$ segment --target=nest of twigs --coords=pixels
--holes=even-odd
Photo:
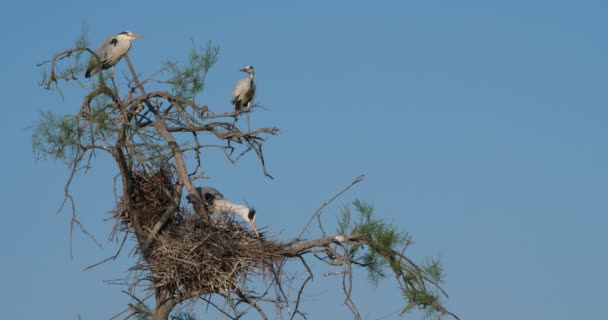
[[[249,275],[258,275],[270,269],[274,263],[284,259],[282,253],[285,248],[283,244],[271,241],[259,239],[246,228],[232,219],[217,219],[211,224],[206,224],[196,215],[186,215],[184,220],[173,225],[159,236],[153,251],[145,267],[150,271],[150,277],[156,287],[166,287],[185,292],[202,294],[233,291],[235,283],[248,278]]]
[[[122,215],[127,223],[138,223],[143,230],[150,230],[161,218],[169,207],[173,206],[173,201],[172,197],[175,189],[175,185],[171,174],[168,170],[162,169],[157,171],[134,171],[131,177],[131,200],[128,207],[123,203],[121,206]]]
[[[138,237],[140,250],[144,249],[149,250],[142,261],[132,269],[146,272],[155,289],[161,287],[187,294],[203,294],[232,291],[237,283],[251,276],[263,274],[271,268],[273,264],[283,260],[287,244],[258,238],[247,227],[227,216],[211,216],[211,223],[207,223],[199,216],[182,207],[174,206],[172,194],[175,189],[170,173],[162,170],[155,172],[135,172],[131,181],[132,196],[127,207],[126,201],[122,201],[117,209],[127,230],[142,230],[144,236]],[[158,233],[153,235],[153,243],[147,243],[151,231],[173,205],[174,210]]]

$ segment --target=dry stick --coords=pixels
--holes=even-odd
[[[237,287],[235,291],[241,300],[257,310],[260,315],[264,320],[268,320],[268,318],[261,308],[259,306],[240,290],[241,289]]]
[[[344,303],[352,312],[356,319],[362,319],[359,312],[351,298],[352,292],[352,276],[353,278],[352,269],[352,264],[350,260],[350,257],[347,253],[346,257],[348,257],[345,263],[346,272],[343,275],[343,290],[345,294],[345,298]],[[346,280],[348,277],[348,289],[347,287]]]
[[[146,240],[142,246],[142,255],[146,258],[150,256],[150,247],[156,236],[160,230],[169,220],[174,212],[178,208],[182,192],[182,188],[183,184],[179,183],[176,188],[172,199],[173,203],[165,212],[161,217],[159,221],[157,221],[152,230],[149,234]],[[168,193],[168,192],[165,188],[165,192]]]
[[[120,253],[125,243],[127,238],[128,238],[126,233],[117,251],[114,255],[107,258],[101,261],[89,266],[82,270],[83,272],[98,266],[108,261],[112,260],[116,260],[116,259]]]
[[[282,254],[287,257],[293,257],[297,256],[310,249],[316,247],[323,247],[328,245],[332,243],[347,243],[358,242],[364,238],[360,235],[354,234],[356,235],[341,236],[329,236],[305,242],[299,244],[299,245],[289,248]]]
[[[66,58],[70,57],[73,52],[80,51],[87,51],[99,60],[99,58],[96,53],[92,50],[88,48],[72,48],[59,53],[55,54],[51,59],[38,64],[35,66],[41,66],[46,63],[51,62],[49,79],[47,89],[49,89],[51,83],[56,81],[58,79],[55,75],[55,65],[56,61]]]
[[[164,121],[155,110],[147,98],[143,101],[151,111],[152,109],[156,119],[155,126],[158,133],[166,140],[174,155],[180,179],[186,187],[191,198],[196,199],[192,202],[195,210],[203,219],[207,224],[209,221],[209,217],[207,212],[203,205],[203,201],[189,178],[183,155],[175,139],[168,129]],[[128,65],[134,79],[142,95],[146,95],[143,85],[139,82],[137,75],[127,54],[124,57]]]
[[[245,139],[252,147],[255,142],[256,147],[253,148],[261,162],[261,163],[263,170],[264,175],[269,178],[273,180],[275,179],[268,173],[268,172],[265,166],[265,163],[262,151],[262,144],[257,142],[249,141],[249,139],[245,138]]]
[[[131,310],[131,304],[129,304],[129,306],[124,310],[113,316],[113,317],[109,319],[112,320],[116,319],[123,314],[128,311]],[[147,296],[143,299],[139,299],[134,296],[133,294],[129,293],[127,293],[129,295],[135,298],[135,300],[140,301],[141,301],[140,303],[145,306],[145,305],[146,304],[142,303],[153,295],[151,294]],[[135,313],[131,313],[126,319],[130,318]],[[125,291],[122,292],[124,292],[126,293]]]
[[[82,153],[75,159],[74,159],[70,176],[67,181],[64,188],[64,199],[60,207],[57,212],[60,212],[63,208],[68,200],[69,200],[72,210],[72,217],[70,225],[70,256],[73,257],[73,244],[72,246],[74,224],[77,224],[83,233],[91,238],[98,247],[102,247],[100,243],[86,230],[77,217],[75,205],[73,198],[69,192],[69,188],[74,177],[77,171],[79,170],[78,165],[83,158],[86,153]]]
[[[309,220],[303,229],[300,233],[296,238],[296,240],[299,240],[310,225],[314,219],[316,217],[320,216],[322,210],[333,201],[338,197],[344,193],[351,188],[351,187],[360,182],[365,178],[365,175],[360,175],[349,185],[330,199],[321,205]]]
[[[308,276],[302,284],[300,288],[298,293],[294,310],[290,319],[291,320],[293,320],[296,314],[300,313],[299,312],[298,308],[301,300],[301,296],[306,285],[310,280],[313,280],[313,274],[310,268],[303,257],[299,256],[300,259],[307,270],[309,274]]]
[[[234,320],[238,318],[236,318],[232,317],[231,315],[226,312],[221,308],[214,303],[209,299],[202,297],[198,297],[202,300],[208,303],[208,305],[210,305],[217,309],[220,312],[229,318]]]

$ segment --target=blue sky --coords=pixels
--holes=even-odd
[[[258,208],[258,225],[286,240],[295,235],[319,205],[362,173],[368,177],[324,212],[330,222],[341,206],[357,196],[374,204],[379,215],[409,231],[417,242],[411,252],[414,257],[440,256],[447,270],[448,307],[464,319],[595,319],[602,316],[608,282],[607,219],[608,199],[608,90],[608,44],[604,38],[608,25],[608,4],[604,1],[371,1],[309,1],[294,3],[275,1],[233,1],[220,4],[185,1],[140,3],[120,1],[91,2],[58,0],[50,2],[4,1],[0,5],[0,23],[2,38],[0,86],[3,90],[5,116],[1,137],[4,148],[0,192],[4,205],[3,231],[0,235],[0,247],[5,257],[0,265],[4,317],[8,319],[76,319],[78,313],[88,320],[107,319],[124,309],[129,298],[117,287],[103,281],[122,278],[131,261],[124,256],[118,261],[82,273],[83,268],[113,254],[117,245],[105,242],[112,223],[104,221],[113,206],[112,180],[116,171],[106,157],[98,158],[91,173],[77,178],[73,190],[82,222],[103,244],[102,250],[76,232],[72,259],[69,247],[69,211],[55,214],[61,202],[67,170],[61,162],[34,160],[31,148],[31,127],[38,119],[40,111],[76,112],[83,90],[73,87],[63,102],[57,94],[37,88],[41,70],[34,65],[73,45],[85,22],[93,48],[109,35],[126,29],[145,36],[135,42],[129,56],[140,73],[151,74],[167,59],[184,60],[193,41],[201,45],[210,40],[220,47],[220,60],[208,76],[208,87],[198,100],[218,110],[229,110],[230,89],[241,76],[237,69],[249,64],[256,66],[257,101],[270,109],[253,114],[252,126],[279,126],[283,132],[265,145],[267,166],[276,180],[265,180],[253,155],[233,167],[215,153],[205,157],[210,183],[234,200],[247,201]],[[357,301],[365,319],[396,319],[399,308],[390,280],[374,289],[363,280],[356,282]],[[317,277],[303,306],[314,319],[349,318],[332,280]],[[127,68],[120,62],[116,73]]]

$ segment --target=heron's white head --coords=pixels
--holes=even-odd
[[[132,40],[140,38],[142,38],[142,36],[126,31],[119,33],[117,36],[118,39]]]
[[[250,208],[248,215],[247,220],[252,228],[252,229],[258,238],[259,238],[259,232],[258,234],[257,228],[255,224],[256,215],[256,211],[254,208]]]
[[[251,75],[254,74],[254,67],[250,65],[245,67],[239,70],[242,72],[245,72]]]
[[[256,209],[243,206],[239,208],[233,207],[233,209],[234,213],[239,216],[245,221],[248,222],[257,237],[259,238],[259,234],[257,230],[257,228],[255,224],[256,216]]]

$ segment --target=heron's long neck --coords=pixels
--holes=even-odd
[[[239,216],[246,221],[248,221],[248,215],[250,210],[247,206],[231,203],[230,201],[223,199],[215,199],[213,202],[214,211],[225,214],[233,213]]]
[[[253,73],[249,73],[249,78],[252,82],[254,78],[254,73],[252,72]]]

